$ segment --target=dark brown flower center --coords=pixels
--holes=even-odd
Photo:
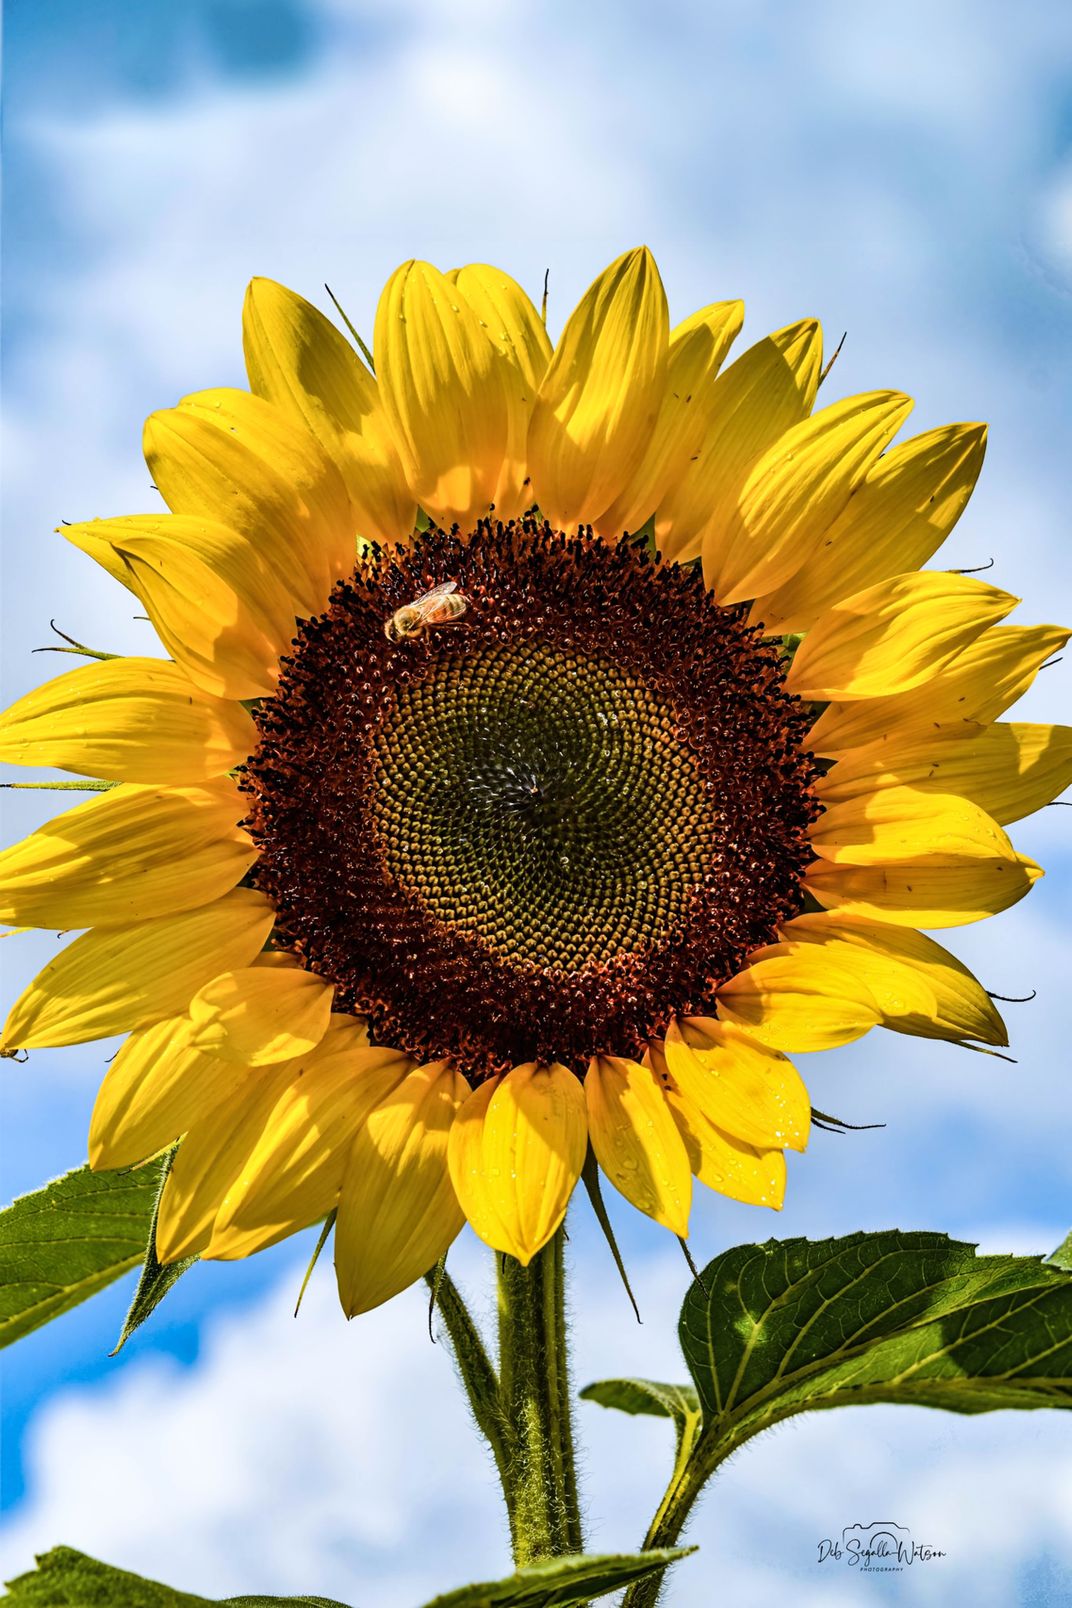
[[[373,1037],[427,1059],[451,1056],[475,1076],[531,1059],[562,1060],[581,1070],[595,1051],[633,1055],[676,1014],[710,1010],[714,989],[799,906],[815,771],[800,747],[807,717],[783,691],[780,657],[732,612],[716,607],[695,570],[657,566],[634,546],[567,538],[527,520],[459,537],[431,529],[404,552],[371,555],[334,593],[325,615],[303,624],[276,694],[256,714],[263,739],[247,770],[252,829],[262,852],[254,876],[278,910],[278,939],[336,986],[339,1007],[369,1014]],[[464,614],[393,641],[384,628],[396,611],[448,580],[468,605]]]

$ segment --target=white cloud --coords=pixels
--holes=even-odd
[[[210,1596],[252,1592],[323,1594],[371,1608],[411,1608],[453,1583],[510,1572],[493,1471],[467,1420],[444,1348],[428,1343],[423,1292],[414,1291],[368,1318],[344,1323],[325,1269],[298,1321],[292,1319],[293,1281],[283,1282],[253,1310],[211,1320],[196,1369],[146,1357],[112,1381],[59,1394],[38,1415],[30,1440],[30,1497],[0,1536],[0,1573],[6,1578],[28,1566],[33,1553],[61,1541],[117,1564]],[[818,1542],[854,1523],[889,1517],[949,1555],[899,1581],[901,1600],[924,1604],[970,1601],[992,1608],[1017,1600],[1017,1572],[1049,1556],[1055,1569],[1072,1567],[1072,1455],[1053,1414],[962,1417],[909,1409],[872,1408],[816,1414],[757,1439],[724,1469],[692,1527],[701,1554],[680,1567],[670,1608],[707,1608],[712,1601],[780,1608],[788,1585],[804,1608],[828,1608],[877,1600],[885,1580],[864,1585],[842,1565],[816,1563]],[[579,1260],[576,1383],[629,1372],[683,1378],[672,1324],[688,1277],[678,1257],[665,1251],[634,1269],[644,1325],[636,1326],[605,1257],[587,1248]],[[581,1404],[578,1409],[592,1549],[634,1548],[670,1471],[670,1426]],[[467,1283],[482,1286],[482,1265],[468,1242],[457,1259]]]

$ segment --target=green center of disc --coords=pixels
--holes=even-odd
[[[673,710],[644,680],[582,650],[529,640],[483,646],[470,653],[440,650],[423,672],[397,689],[377,731],[372,816],[387,874],[438,921],[470,933],[511,962],[570,972],[681,937],[691,899],[716,857],[716,823],[708,791]]]

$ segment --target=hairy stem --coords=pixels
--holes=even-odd
[[[503,1416],[509,1426],[511,1459],[505,1489],[509,1511],[515,1562],[519,1566],[540,1558],[582,1552],[583,1544],[574,1455],[564,1285],[564,1235],[561,1229],[526,1268],[509,1256],[498,1257],[500,1392]]]
[[[643,1550],[676,1546],[693,1507],[712,1470],[689,1456],[688,1450],[680,1449],[668,1490],[644,1541]],[[622,1608],[655,1608],[660,1599],[666,1577],[664,1572],[636,1582],[628,1588],[622,1600]]]

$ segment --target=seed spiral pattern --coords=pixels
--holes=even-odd
[[[520,653],[516,643],[494,644],[482,654],[445,651],[401,691],[376,736],[378,800],[373,812],[388,872],[439,920],[470,932],[503,958],[570,972],[635,951],[682,929],[692,896],[716,850],[716,821],[694,755],[676,739],[674,713],[648,686],[606,659],[539,640]]]
[[[334,592],[324,615],[303,623],[275,694],[255,711],[262,738],[243,778],[260,855],[253,878],[277,909],[277,939],[336,987],[337,1008],[369,1014],[371,1036],[426,1060],[452,1057],[475,1078],[529,1060],[560,1060],[582,1072],[593,1052],[636,1056],[673,1015],[709,1012],[716,988],[800,906],[816,768],[802,746],[810,715],[784,692],[782,659],[733,611],[716,606],[696,569],[654,563],[638,545],[566,537],[532,520],[482,525],[466,537],[432,528],[405,550],[372,552]],[[395,644],[384,635],[392,612],[448,579],[469,602],[461,621]]]

